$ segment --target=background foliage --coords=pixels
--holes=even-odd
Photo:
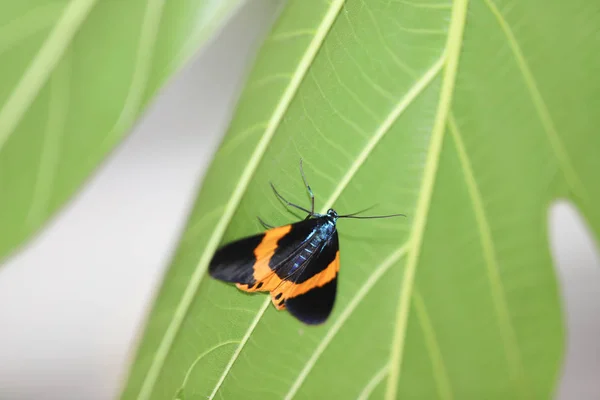
[[[290,0],[260,52],[225,141],[216,155],[151,316],[123,397],[128,398],[400,398],[549,398],[554,390],[560,370],[564,339],[560,300],[547,243],[546,211],[554,198],[569,198],[583,210],[597,233],[600,221],[597,211],[600,138],[597,134],[600,54],[597,40],[600,6],[587,0],[568,2],[477,0],[438,1],[312,1]],[[331,318],[324,326],[308,327],[273,309],[266,295],[247,295],[207,277],[206,267],[219,243],[259,231],[257,215],[276,225],[296,220],[271,194],[267,184],[271,180],[293,201],[306,204],[307,198],[297,170],[302,156],[321,212],[334,205],[341,212],[351,212],[378,202],[380,213],[405,212],[407,220],[340,221],[341,265],[337,305]]]
[[[0,2],[0,226],[0,259],[5,257],[33,233],[70,198],[107,154],[131,128],[143,109],[162,84],[188,60],[213,34],[240,4],[241,0],[213,1],[184,1],[138,0],[118,1],[76,0],[29,0]]]

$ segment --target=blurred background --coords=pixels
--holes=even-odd
[[[169,261],[208,164],[225,131],[238,94],[256,50],[277,12],[274,1],[254,0],[239,11],[212,43],[166,85],[126,140],[111,155],[75,198],[20,252],[12,257],[0,271],[0,399],[109,399],[117,397],[147,311]],[[568,326],[565,364],[557,395],[561,399],[600,399],[600,261],[598,252],[583,220],[569,204],[558,202],[548,212],[552,249],[564,297],[564,306]]]

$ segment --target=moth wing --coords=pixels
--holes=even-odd
[[[333,310],[337,289],[337,278],[340,263],[338,234],[335,230],[331,237],[326,241],[315,255],[309,259],[298,269],[298,273],[285,282],[275,291],[270,294],[275,298],[280,292],[284,302],[285,307],[294,317],[307,324],[319,324],[325,322]]]
[[[214,255],[209,266],[209,272],[212,277],[227,282],[236,283],[238,288],[247,291],[269,291],[281,282],[275,272],[280,267],[304,245],[319,222],[315,219],[307,219],[299,222],[270,229],[260,234],[244,238],[230,243],[217,250]]]
[[[257,260],[254,254],[255,248],[264,240],[265,233],[260,234],[244,238],[228,244],[218,249],[215,253],[209,265],[209,272],[212,277],[226,282],[251,284],[255,282],[253,276],[253,266]]]

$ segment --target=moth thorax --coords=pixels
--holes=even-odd
[[[329,238],[333,233],[335,229],[335,223],[332,219],[327,219],[327,223],[324,224],[320,226],[317,232],[317,236],[318,240],[325,240]]]

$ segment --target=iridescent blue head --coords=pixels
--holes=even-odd
[[[339,217],[336,211],[330,208],[327,212],[326,215],[327,219],[334,224],[338,221],[337,220]]]

